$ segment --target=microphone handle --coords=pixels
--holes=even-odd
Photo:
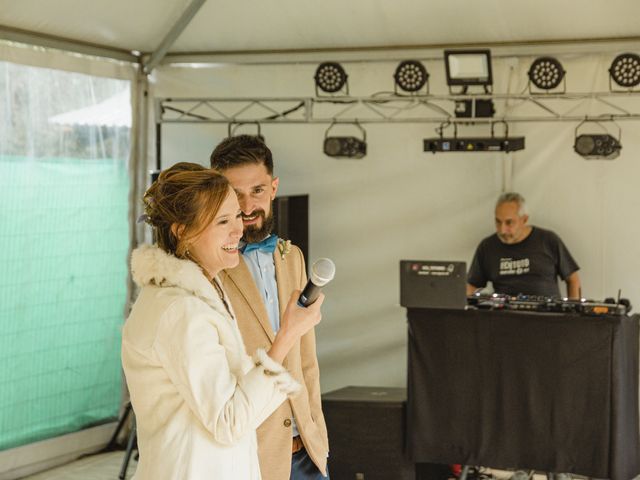
[[[304,289],[300,295],[298,300],[298,304],[303,307],[307,307],[316,301],[321,291],[321,287],[317,286],[310,279]]]

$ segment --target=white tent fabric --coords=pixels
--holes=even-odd
[[[76,125],[93,126],[116,127],[131,127],[131,114],[130,93],[129,89],[124,91],[109,98],[104,101],[91,106],[75,110],[54,116],[48,119],[50,123],[61,125]]]
[[[502,0],[471,1],[467,0],[394,1],[376,0],[327,0],[320,2],[313,0],[241,0],[233,2],[206,1],[168,52],[218,52],[310,49],[333,49],[430,45],[477,44],[495,42],[511,42],[638,37],[637,20],[640,16],[640,2],[633,0],[576,0],[560,2],[556,0],[540,0],[533,2]],[[187,0],[135,0],[101,0],[88,2],[81,0],[58,0],[47,2],[39,0],[0,0],[0,25],[33,32],[130,51],[153,52],[191,1]]]

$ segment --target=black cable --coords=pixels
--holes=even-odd
[[[291,113],[292,113],[299,110],[304,106],[305,102],[303,102],[305,101],[301,102],[297,105],[296,106],[277,114],[264,118],[263,120],[271,120],[283,117],[285,117]]]
[[[169,110],[184,115],[202,120],[214,120],[211,118],[189,112],[173,107],[165,105],[162,105],[162,109],[165,110]]]

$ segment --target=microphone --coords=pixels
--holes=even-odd
[[[303,307],[307,307],[313,303],[318,297],[322,287],[332,280],[335,274],[335,265],[332,260],[325,258],[320,258],[312,265],[309,279],[298,300],[298,304]]]

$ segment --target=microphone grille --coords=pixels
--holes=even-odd
[[[323,286],[334,278],[335,272],[335,265],[333,261],[327,258],[320,258],[312,265],[311,272],[311,279],[314,284],[318,286]]]

